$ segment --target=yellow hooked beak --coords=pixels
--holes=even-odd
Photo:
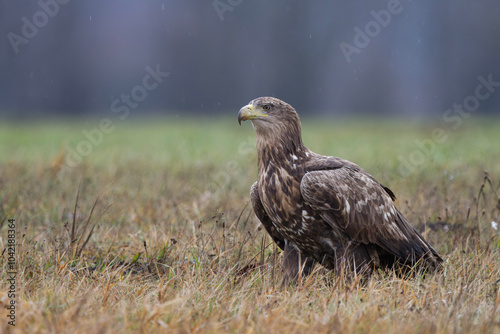
[[[251,120],[254,119],[258,118],[267,117],[268,115],[263,113],[258,110],[256,110],[254,106],[250,104],[241,108],[238,114],[238,121],[241,126],[241,121]]]

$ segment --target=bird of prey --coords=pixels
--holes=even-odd
[[[241,108],[238,114],[238,122],[250,120],[255,130],[258,155],[258,179],[251,188],[250,195],[254,212],[271,237],[284,252],[283,267],[285,279],[296,280],[299,272],[307,274],[315,262],[336,271],[346,268],[351,272],[368,273],[375,268],[411,268],[417,265],[425,270],[437,269],[442,261],[439,255],[398,210],[394,204],[395,194],[359,166],[341,158],[317,154],[305,147],[302,141],[300,119],[294,108],[285,102],[273,97],[260,97]]]

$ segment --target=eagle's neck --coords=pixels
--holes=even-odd
[[[289,162],[296,160],[301,160],[305,157],[308,150],[302,143],[300,123],[298,124],[288,124],[285,126],[276,126],[267,128],[255,127],[257,138],[258,162],[259,170],[265,170],[270,163],[276,166],[283,164],[290,165]]]

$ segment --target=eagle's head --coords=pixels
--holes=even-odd
[[[288,147],[300,148],[302,144],[301,133],[301,126],[299,116],[293,107],[287,103],[274,97],[260,97],[253,100],[247,105],[241,108],[238,114],[238,121],[241,126],[241,121],[251,120],[253,126],[257,135],[258,146],[282,144],[281,147],[284,149]]]
[[[257,134],[266,134],[271,132],[275,135],[284,131],[297,130],[298,128],[300,136],[300,120],[298,114],[292,106],[283,101],[273,97],[260,97],[253,100],[247,105],[241,108],[238,114],[238,121],[241,126],[241,121],[251,120]]]

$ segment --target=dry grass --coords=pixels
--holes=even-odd
[[[343,157],[358,163],[395,191],[399,198],[398,206],[445,258],[443,272],[404,281],[390,272],[379,272],[367,280],[345,275],[336,276],[319,267],[295,286],[281,287],[280,254],[259,228],[248,204],[248,190],[257,175],[252,129],[221,121],[189,122],[145,124],[122,124],[76,168],[64,168],[64,145],[74,146],[83,138],[80,124],[29,125],[0,128],[0,247],[5,248],[7,237],[6,219],[17,219],[17,240],[18,292],[15,328],[8,326],[5,315],[0,318],[2,331],[25,333],[202,332],[279,332],[446,333],[453,332],[500,333],[500,237],[490,222],[500,220],[500,136],[497,123],[470,124],[454,132],[408,177],[398,177],[397,157],[415,149],[414,139],[428,138],[432,127],[381,123],[345,124],[305,123],[305,141],[314,151]],[[6,291],[6,257],[3,253],[0,291]],[[9,301],[7,294],[0,292],[2,310]]]

